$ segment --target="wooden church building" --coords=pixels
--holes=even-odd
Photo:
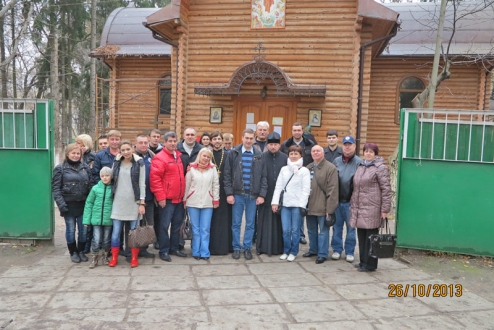
[[[393,152],[398,142],[399,129],[398,108],[411,107],[410,100],[427,85],[431,70],[436,34],[430,26],[437,18],[438,10],[435,3],[382,5],[372,0],[306,0],[172,0],[170,5],[160,9],[118,8],[108,18],[99,48],[92,50],[91,56],[101,58],[111,69],[111,79],[97,80],[109,93],[109,104],[98,107],[109,119],[98,122],[100,133],[116,127],[128,138],[156,127],[163,131],[174,130],[180,135],[187,126],[195,127],[199,133],[216,131],[232,132],[237,143],[245,127],[255,128],[255,123],[264,120],[285,139],[291,136],[291,125],[295,122],[311,125],[313,134],[320,144],[326,145],[325,134],[328,129],[337,129],[341,135],[352,134],[358,138],[361,145],[367,141],[379,143],[382,156],[387,157]],[[488,109],[492,64],[481,55],[492,54],[491,34],[494,29],[492,13],[480,12],[465,19],[476,24],[457,24],[457,29],[450,53],[457,60],[451,68],[451,78],[442,83],[436,95],[435,109]],[[450,38],[451,21],[445,25],[444,41]]]

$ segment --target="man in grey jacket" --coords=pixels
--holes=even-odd
[[[224,189],[227,196],[227,202],[232,205],[233,220],[232,223],[232,243],[234,252],[232,256],[235,260],[240,258],[240,250],[244,248],[244,257],[248,260],[252,259],[252,255],[251,251],[254,232],[254,227],[257,209],[257,205],[263,204],[267,193],[267,187],[266,168],[261,156],[262,154],[259,150],[253,147],[254,139],[254,131],[251,129],[245,129],[242,134],[242,143],[230,151],[225,164],[224,177]],[[244,211],[246,220],[243,245],[240,242],[240,237],[242,218]]]
[[[343,140],[343,155],[335,159],[333,163],[338,170],[339,188],[339,202],[335,212],[336,222],[333,228],[333,233],[331,242],[331,246],[333,250],[332,259],[336,260],[340,259],[344,247],[347,262],[354,262],[354,252],[356,244],[356,229],[349,226],[350,216],[350,202],[353,191],[353,178],[362,159],[355,155],[355,139],[351,136],[345,136]],[[346,227],[346,238],[343,245],[343,230],[344,224]]]

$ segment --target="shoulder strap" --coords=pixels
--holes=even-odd
[[[315,170],[314,173],[313,180],[315,180],[317,184],[324,194],[326,197],[326,193],[325,191],[317,180],[315,176]],[[316,166],[311,167],[314,169],[315,167]]]
[[[285,186],[283,190],[286,191],[286,188],[289,182],[290,182],[294,175],[294,173],[292,173],[292,174]]]

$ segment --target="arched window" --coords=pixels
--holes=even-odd
[[[402,108],[413,108],[412,101],[416,95],[421,92],[425,89],[425,85],[423,81],[418,77],[410,76],[410,77],[403,78],[398,86],[397,104],[395,116],[395,123],[400,125],[400,120],[399,115]]]
[[[171,112],[171,76],[164,76],[159,82],[159,114],[161,115],[166,114],[170,114]]]

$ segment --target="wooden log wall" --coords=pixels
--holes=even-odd
[[[427,83],[432,65],[432,59],[387,58],[383,57],[373,60],[371,77],[369,111],[367,133],[367,140],[361,142],[376,142],[380,149],[380,154],[386,160],[393,152],[398,144],[399,134],[399,125],[395,123],[395,114],[397,110],[398,84],[405,76],[419,76]],[[456,65],[451,67],[451,78],[441,83],[436,94],[434,107],[438,109],[465,109],[470,110],[477,109],[479,94],[478,90],[481,79],[481,71],[477,65]]]
[[[122,134],[122,138],[133,140],[137,134],[148,133],[151,129],[155,128],[155,124],[149,123],[155,120],[156,116],[159,112],[159,79],[171,74],[170,58],[165,57],[161,58],[118,58],[112,61],[113,69],[111,76],[113,80],[109,83],[112,87],[110,91],[113,107],[110,111],[111,115],[110,128],[114,128],[120,130]],[[170,129],[170,115],[159,115],[159,121],[163,121],[163,124],[158,125],[159,130],[166,131]],[[172,105],[174,102],[174,97],[172,92]]]
[[[231,133],[233,126],[234,96],[211,96],[207,97],[194,94],[194,83],[226,83],[237,68],[252,59],[255,54],[254,48],[260,41],[267,50],[263,53],[267,60],[279,66],[291,79],[295,84],[327,84],[327,97],[298,96],[297,120],[303,123],[308,123],[308,109],[323,109],[322,128],[313,128],[312,132],[320,143],[325,144],[325,132],[330,128],[336,129],[343,134],[349,134],[351,123],[351,113],[356,110],[356,103],[354,99],[355,69],[355,54],[357,34],[355,30],[356,12],[356,1],[341,0],[331,1],[309,1],[286,0],[286,29],[250,30],[251,12],[251,0],[191,0],[189,9],[187,67],[187,106],[184,118],[184,126],[195,126],[199,132],[218,130]],[[209,124],[209,110],[211,106],[223,107],[223,124]],[[264,86],[258,86],[249,79],[242,85],[241,96],[252,95],[259,96],[260,89]],[[267,83],[269,96],[273,95],[274,85]]]

